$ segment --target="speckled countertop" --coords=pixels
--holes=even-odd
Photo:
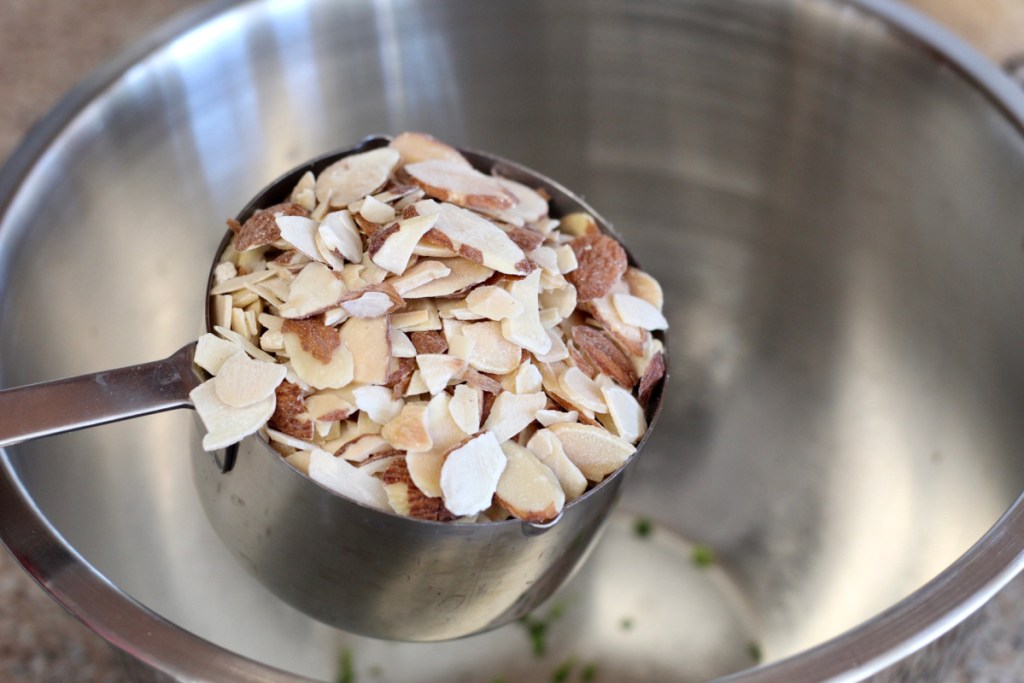
[[[0,158],[6,158],[32,124],[58,101],[60,96],[87,73],[165,20],[198,4],[200,0],[0,0]],[[65,683],[120,683],[128,681],[113,650],[49,599],[7,553],[0,550],[0,683],[18,681]],[[977,615],[978,632],[945,683],[1006,683],[1024,680],[1024,576],[1015,580]],[[1024,0],[913,0],[915,4],[939,18],[999,62],[1024,50]]]

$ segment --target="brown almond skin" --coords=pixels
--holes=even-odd
[[[285,379],[276,389],[276,405],[274,413],[268,422],[269,427],[293,437],[310,441],[314,436],[314,424],[312,420],[305,416],[306,409],[301,388]]]
[[[437,330],[431,330],[429,331],[423,331],[413,332],[409,334],[410,339],[414,346],[418,354],[443,354],[447,352],[448,346],[446,339],[443,333]]]
[[[432,498],[425,495],[413,482],[409,473],[405,457],[393,461],[380,476],[385,484],[391,484],[402,483],[406,485],[409,505],[409,516],[414,518],[442,522],[455,520],[455,516],[445,508],[442,498]]]
[[[598,329],[580,324],[572,329],[573,341],[578,349],[582,352],[599,371],[607,375],[621,386],[630,390],[634,387],[638,380],[632,364],[627,356],[608,336]]]
[[[604,297],[622,277],[628,266],[628,258],[624,250],[615,239],[602,234],[580,236],[569,243],[577,258],[578,266],[575,270],[567,274],[566,278],[576,287],[578,302]]]
[[[262,209],[256,212],[239,227],[235,239],[235,250],[242,251],[272,243],[280,239],[280,232],[276,224],[276,213],[280,212],[284,215],[293,216],[309,217],[310,213],[303,207],[289,202],[285,202]]]
[[[392,387],[392,394],[394,398],[401,398],[405,393],[411,381],[412,376],[417,367],[416,362],[414,358],[397,358],[398,368],[389,375],[384,386]]]
[[[545,237],[533,229],[512,226],[505,230],[511,240],[525,252],[532,251],[541,245]]]
[[[286,319],[282,326],[282,333],[293,333],[297,335],[304,350],[325,365],[330,363],[335,351],[342,343],[341,337],[337,329],[323,325],[323,315],[315,318],[301,319]]]
[[[400,229],[397,223],[393,223],[381,229],[376,229],[372,232],[366,232],[369,237],[367,251],[372,258],[382,247],[387,239]],[[361,228],[363,224],[359,224]]]
[[[660,352],[652,358],[639,382],[638,399],[641,404],[645,408],[648,406],[654,389],[665,374],[666,366],[663,353]]]

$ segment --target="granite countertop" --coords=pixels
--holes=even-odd
[[[83,76],[165,20],[200,2],[195,0],[0,0],[0,143],[0,158],[6,158],[31,125]],[[0,551],[0,681],[31,681],[61,683],[120,683],[128,680],[113,649],[62,610],[29,577],[6,552]],[[1010,584],[976,616],[979,631],[945,683],[992,683],[1024,680],[1024,581],[1023,576]],[[1024,49],[1024,0],[912,0],[914,4],[930,12],[1000,62]]]

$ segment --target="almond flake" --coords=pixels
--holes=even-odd
[[[377,318],[385,315],[395,308],[395,301],[387,294],[380,291],[364,291],[355,298],[341,302],[341,307],[350,315],[357,318]]]
[[[468,338],[460,332],[451,335],[447,337],[448,343],[448,353],[450,356],[464,360],[468,362],[472,355],[475,345],[475,340]]]
[[[496,398],[489,414],[482,428],[486,431],[493,433],[497,441],[502,442],[515,436],[534,420],[537,412],[545,407],[547,403],[547,396],[542,392],[530,394],[514,394],[503,390]]]
[[[564,275],[572,272],[578,268],[578,262],[575,253],[569,243],[555,247],[556,259],[559,272]]]
[[[525,448],[509,440],[500,446],[506,457],[507,464],[499,479],[495,492],[495,500],[514,516],[525,521],[540,523],[548,522],[556,518],[564,506],[566,495],[556,475],[532,453]]]
[[[345,285],[330,268],[320,262],[313,262],[306,265],[291,284],[287,300],[279,312],[283,318],[304,318],[321,313],[335,306],[346,293]]]
[[[628,286],[629,293],[644,300],[660,311],[662,310],[664,298],[662,288],[656,279],[644,271],[634,267],[629,267],[624,276],[624,280]]]
[[[371,196],[366,196],[359,209],[359,214],[367,220],[379,224],[389,223],[395,219],[396,213],[393,207]]]
[[[390,343],[389,324],[386,317],[365,318],[353,317],[345,322],[340,329],[340,335],[342,342],[352,354],[353,364],[353,381],[366,384],[384,384],[388,379],[390,358]]]
[[[516,317],[524,311],[521,303],[505,290],[496,286],[481,286],[473,289],[465,299],[466,305],[469,310],[488,319],[498,321],[508,318]]]
[[[429,497],[440,498],[443,494],[441,486],[441,474],[446,452],[423,452],[421,453],[409,453],[406,457],[406,464],[412,481],[419,490]]]
[[[216,375],[226,360],[237,353],[245,353],[235,344],[211,333],[206,333],[198,339],[193,359],[195,363],[212,375]]]
[[[586,302],[587,307],[601,325],[626,351],[634,356],[641,356],[644,351],[645,340],[649,338],[649,334],[641,328],[627,323],[622,320],[608,296]]]
[[[427,405],[422,403],[406,403],[397,416],[383,425],[381,434],[395,449],[410,452],[423,452],[431,450],[432,444],[427,418]]]
[[[474,342],[472,353],[469,359],[470,366],[482,372],[488,372],[498,374],[506,374],[517,368],[522,358],[522,351],[520,346],[510,342],[503,336],[501,323],[493,321],[467,324],[461,330],[462,335]]]
[[[416,352],[420,354],[444,354],[448,349],[448,344],[444,335],[441,331],[435,330],[430,331],[412,332],[409,336]]]
[[[431,451],[438,453],[444,453],[476,432],[476,430],[470,432],[463,429],[454,419],[451,414],[451,403],[453,399],[448,394],[441,392],[431,398],[427,406],[427,413],[428,427],[432,444]]]
[[[319,223],[313,219],[300,216],[278,216],[276,221],[282,239],[287,242],[304,255],[316,261],[323,260],[316,245],[315,239],[318,233]]]
[[[545,427],[549,427],[553,424],[563,422],[576,422],[578,419],[578,412],[574,411],[570,411],[548,410],[546,409],[538,411],[536,418],[539,423]]]
[[[461,374],[465,369],[467,364],[464,360],[441,354],[419,354],[416,359],[421,376],[430,394],[435,395],[444,390],[449,381]]]
[[[616,293],[612,295],[612,301],[618,315],[626,324],[635,326],[647,330],[663,330],[668,328],[668,322],[660,311],[647,301],[633,295]]]
[[[393,327],[400,330],[407,331],[421,328],[429,322],[430,318],[428,310],[424,309],[408,310],[394,314],[391,318],[391,322]]]
[[[643,409],[631,392],[602,377],[606,381],[601,384],[601,390],[611,418],[618,436],[628,443],[635,444],[646,431],[647,425]]]
[[[583,494],[587,490],[588,483],[586,478],[579,469],[566,455],[559,439],[549,429],[540,429],[528,441],[527,448],[545,465],[553,472],[559,482],[567,500],[571,501]]]
[[[374,264],[400,276],[405,271],[414,249],[423,235],[437,223],[439,216],[418,216],[398,222],[395,230],[389,232],[380,242],[374,241],[369,252]]]
[[[246,407],[240,408],[227,405],[218,396],[212,380],[208,380],[191,391],[189,396],[207,431],[202,441],[202,446],[205,451],[216,451],[238,442],[247,436],[254,433],[264,425],[274,412],[275,400],[273,395]]]
[[[390,342],[392,351],[392,355],[396,358],[414,358],[417,352],[415,347],[406,333],[396,328],[392,327],[390,331]]]
[[[385,147],[349,156],[329,166],[319,174],[316,184],[316,194],[318,201],[328,203],[332,207],[342,208],[366,196],[375,192],[385,184],[392,170],[400,158],[399,151]]]
[[[478,513],[490,507],[498,481],[506,465],[506,457],[492,433],[485,432],[453,448],[446,456],[440,472],[440,484],[445,505],[455,515],[470,515]]]
[[[219,335],[238,346],[252,357],[258,360],[262,360],[270,362],[276,362],[275,358],[258,348],[243,336],[227,328],[214,325],[214,331]]]
[[[439,159],[431,159],[424,161],[405,165],[405,170],[409,177],[426,192],[429,196],[464,207],[479,209],[510,209],[516,204],[516,198],[505,189],[497,179],[483,174],[470,166]]]
[[[357,388],[353,390],[356,405],[359,410],[365,413],[375,422],[382,425],[397,417],[405,403],[400,399],[395,399],[389,389],[381,386],[370,385]]]
[[[421,372],[417,369],[412,374],[404,395],[406,397],[419,396],[417,395],[428,393],[428,388],[423,377]]]
[[[513,225],[520,226],[526,223],[535,223],[548,215],[548,201],[535,190],[515,181],[498,176],[494,176],[499,186],[511,195],[515,200],[515,204],[510,208],[493,212],[494,216]]]
[[[222,261],[215,266],[213,273],[213,281],[214,285],[220,284],[236,277],[238,273],[235,265],[229,261]]]
[[[303,175],[293,189],[290,199],[292,203],[297,204],[310,211],[312,211],[316,204],[315,191],[315,176],[311,171],[307,171]]]
[[[640,403],[644,406],[648,406],[654,391],[659,382],[665,375],[666,367],[663,353],[660,352],[652,357],[639,382],[638,395]]]
[[[302,473],[308,476],[309,470],[309,464],[311,457],[310,451],[297,451],[286,457],[284,461]]]
[[[452,248],[465,258],[506,274],[527,274],[532,268],[522,249],[513,242],[506,233],[481,215],[446,202],[437,207],[438,218],[436,228],[452,243]]]
[[[409,268],[400,276],[392,278],[387,281],[399,295],[404,296],[417,288],[449,275],[451,271],[444,263],[434,260],[420,260],[416,265]]]
[[[426,283],[401,293],[404,298],[413,299],[432,297],[443,297],[455,295],[485,281],[493,275],[494,270],[460,257],[454,257],[435,261],[449,270],[448,274],[434,279]]]
[[[234,292],[242,289],[251,284],[257,283],[270,278],[274,276],[274,273],[265,269],[259,271],[237,276],[222,282],[213,286],[210,291],[214,295]]]
[[[634,446],[611,434],[601,427],[587,425],[576,423],[556,423],[547,428],[557,436],[567,456],[580,470],[589,481],[600,482],[608,475],[620,468],[635,450]]]
[[[355,406],[335,393],[323,392],[309,396],[304,400],[308,413],[314,420],[322,422],[335,422],[347,420],[356,410]]]
[[[609,293],[611,289],[622,277],[628,265],[628,260],[624,250],[615,239],[602,234],[597,234],[577,238],[570,243],[578,261],[578,267],[567,275],[567,279],[576,287],[579,301],[587,301],[603,297]]]
[[[412,132],[405,132],[398,135],[391,141],[389,146],[398,150],[405,165],[431,160],[440,160],[466,167],[471,169],[471,164],[455,148],[424,133]]]
[[[215,327],[229,328],[231,323],[231,318],[233,307],[232,299],[230,295],[218,295],[213,297],[213,312],[212,319]]]
[[[513,382],[514,392],[518,394],[536,393],[542,391],[542,378],[540,373],[536,366],[529,362],[524,362],[517,370],[514,375]]]
[[[282,332],[285,350],[296,373],[306,383],[318,389],[344,387],[352,381],[354,368],[352,354],[342,342],[338,330],[325,326],[317,319],[295,320],[288,319],[282,326]]]
[[[334,456],[320,449],[315,449],[311,452],[309,464],[309,474],[310,478],[332,491],[361,504],[380,510],[390,510],[383,484],[380,480],[355,467],[343,459]]]
[[[590,378],[577,367],[568,367],[558,377],[559,383],[565,395],[575,404],[595,413],[602,413],[607,412],[607,407],[600,389],[596,382]]]
[[[276,219],[281,216],[290,216],[309,217],[309,211],[296,204],[288,202],[268,207],[257,211],[241,226],[234,240],[234,248],[240,253],[274,243],[281,238]]]
[[[453,420],[463,432],[470,435],[478,432],[480,428],[482,401],[482,390],[466,384],[460,384],[455,387],[449,403],[449,411]]]
[[[540,271],[534,271],[523,279],[509,283],[509,292],[521,306],[521,312],[516,316],[501,320],[501,334],[509,341],[536,354],[545,354],[551,351],[552,342],[548,332],[540,322],[538,305],[540,281]]]
[[[563,233],[576,237],[591,236],[600,234],[600,230],[592,216],[586,213],[580,212],[564,215],[560,220],[560,228]]]
[[[276,388],[285,377],[286,368],[278,364],[250,359],[246,354],[239,352],[226,359],[213,381],[219,399],[229,406],[241,408],[257,403],[274,396]]]
[[[312,450],[316,447],[307,440],[296,438],[284,433],[268,428],[266,431],[267,437],[273,442],[285,445],[296,450]]]
[[[594,366],[602,373],[606,374],[622,386],[630,389],[636,384],[637,378],[630,360],[622,350],[601,331],[588,326],[581,325],[573,328],[572,334],[575,345]]]
[[[314,424],[306,409],[302,388],[287,380],[278,385],[275,391],[276,399],[276,404],[273,414],[268,422],[268,426],[278,431],[297,438],[309,440],[313,438],[314,432]]]
[[[318,235],[329,250],[336,251],[350,263],[358,263],[362,258],[362,241],[357,227],[348,210],[342,210],[326,214],[318,230]]]

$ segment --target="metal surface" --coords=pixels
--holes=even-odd
[[[757,641],[770,665],[736,675],[742,681],[858,680],[907,656],[962,620],[1020,569],[1022,469],[1024,378],[1020,217],[1024,176],[1024,98],[992,65],[912,12],[881,0],[643,0],[639,2],[310,2],[243,3],[174,37],[169,30],[75,93],[33,134],[0,176],[0,330],[0,369],[8,386],[161,355],[197,335],[206,264],[222,232],[222,220],[281,168],[369,133],[421,128],[462,146],[493,150],[580,189],[617,226],[640,260],[667,285],[675,378],[659,433],[633,474],[623,502],[632,515],[650,516],[661,533],[710,545],[738,601],[722,600],[743,626],[713,632]],[[339,652],[350,647],[359,666],[379,664],[391,680],[487,680],[533,660],[527,640],[512,627],[449,646],[389,645],[349,638],[296,614],[244,576],[208,527],[187,476],[188,420],[172,413],[8,449],[0,481],[0,535],[25,566],[69,609],[133,656],[173,677],[194,680],[287,680],[289,676],[334,677]],[[662,574],[617,572],[597,562],[581,579],[588,647],[609,653],[610,668],[631,642],[618,624],[626,614],[672,638],[656,639],[645,660],[614,671],[614,680],[700,680],[743,668],[743,657],[703,660],[701,619],[654,609],[679,598],[681,587],[643,597],[616,588],[635,575],[655,589]],[[545,667],[573,653],[571,638],[538,662]],[[594,554],[629,561],[633,546],[612,545]],[[498,642],[509,648],[502,659],[483,646]]]

